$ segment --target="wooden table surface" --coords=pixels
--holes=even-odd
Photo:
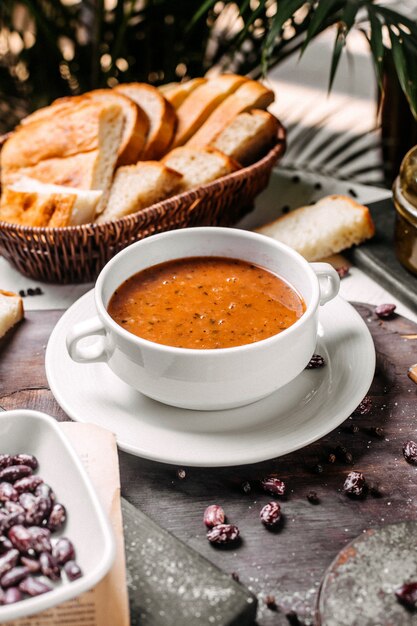
[[[358,309],[371,330],[377,350],[377,371],[371,390],[373,408],[369,414],[348,419],[344,425],[321,440],[304,449],[281,458],[250,466],[211,469],[185,468],[185,478],[179,478],[176,468],[120,453],[122,492],[125,497],[153,519],[227,572],[238,574],[242,583],[249,587],[260,599],[257,623],[263,626],[288,624],[284,611],[296,610],[306,624],[312,623],[317,591],[325,569],[344,545],[367,528],[404,520],[417,519],[417,468],[407,464],[402,457],[402,444],[407,438],[417,439],[417,388],[407,377],[407,367],[417,361],[417,325],[401,316],[382,322],[375,317],[371,307],[359,304]],[[44,354],[49,335],[63,311],[31,311],[24,322],[0,343],[0,406],[5,409],[30,408],[45,411],[62,421],[68,419],[55,401],[47,385],[44,368]],[[212,503],[223,504],[230,522],[238,524],[242,539],[240,546],[215,550],[206,540],[202,517],[205,507]],[[283,523],[278,532],[269,532],[259,521],[259,509],[273,498],[259,488],[259,479],[274,471],[287,483],[288,495],[282,499]],[[363,500],[350,500],[341,491],[345,476],[352,467],[363,472],[368,480],[380,483],[386,493],[382,498],[369,495]],[[332,464],[326,460],[337,445],[345,446],[353,455],[353,466],[339,460]],[[272,594],[280,608],[274,611],[268,609],[262,599]],[[317,506],[308,502],[306,496],[310,490],[316,491],[321,501]],[[378,437],[369,430],[377,426],[384,428],[384,437]],[[251,491],[246,494],[242,488],[244,481],[251,484]],[[317,464],[321,465],[323,472],[317,474]],[[353,432],[352,425],[359,427],[359,432]]]

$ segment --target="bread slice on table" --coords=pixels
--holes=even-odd
[[[0,289],[0,339],[16,324],[24,317],[23,301],[20,296],[12,292],[6,291]]]
[[[12,186],[4,189],[0,203],[0,220],[21,225],[48,227],[62,227],[72,225],[78,225],[92,222],[95,217],[97,205],[102,195],[102,191],[96,190],[82,190],[40,182],[37,180],[24,177]]]
[[[42,182],[88,190],[98,190],[103,192],[97,204],[97,213],[101,212],[105,205],[113,174],[118,156],[118,149],[122,135],[124,119],[121,107],[113,104],[107,105],[100,104],[100,113],[96,130],[96,142],[97,148],[72,155],[45,159],[40,161],[33,166],[2,170],[2,183],[4,188],[11,186],[23,177],[28,177]],[[45,136],[45,141],[49,140]]]
[[[188,97],[199,87],[207,83],[207,79],[203,78],[195,78],[182,83],[172,83],[166,86],[167,88],[164,90],[162,92],[165,98],[173,105],[175,109],[179,108],[185,100]]]
[[[182,174],[181,190],[184,191],[206,184],[233,172],[239,169],[239,164],[229,157],[221,152],[213,148],[207,148],[197,149],[185,147],[180,147],[173,150],[164,157],[163,163],[167,166]]]
[[[204,84],[196,88],[184,101],[177,110],[178,123],[177,128],[172,146],[174,148],[185,144],[190,138],[204,123],[213,111],[231,94],[248,80],[244,77],[232,74],[226,74],[209,80]]]
[[[149,129],[145,145],[140,157],[141,160],[149,160],[158,159],[162,157],[170,147],[174,134],[177,121],[175,111],[171,103],[166,100],[157,88],[143,83],[120,84],[115,88],[116,92],[120,93],[126,96],[136,103],[145,113],[149,121]]]
[[[149,161],[130,166],[125,166],[117,169],[106,208],[96,221],[100,223],[129,215],[152,205],[173,195],[179,191],[182,178],[181,174],[167,167],[159,161]]]
[[[278,130],[278,121],[273,115],[266,111],[260,110],[253,110],[249,112],[240,114],[215,137],[211,145],[230,157],[238,161],[241,165],[246,166],[254,162],[266,153],[271,146],[275,143]]]
[[[196,147],[200,147],[210,145],[218,134],[224,130],[235,118],[238,114],[254,109],[266,109],[274,100],[274,93],[262,84],[256,81],[250,80],[241,85],[236,91],[222,102],[207,119],[200,129],[192,135],[186,145]]]
[[[374,235],[375,228],[368,208],[345,196],[339,195],[332,195],[323,198],[315,204],[299,208],[256,230],[292,247],[309,261],[315,261],[332,255],[370,238]]]

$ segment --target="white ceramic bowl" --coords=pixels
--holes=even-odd
[[[42,477],[52,488],[67,510],[67,522],[61,531],[53,534],[53,537],[66,536],[73,542],[76,552],[76,559],[83,571],[83,576],[75,581],[57,583],[53,591],[9,605],[0,606],[0,623],[6,622],[31,615],[45,610],[77,596],[95,586],[110,569],[115,556],[115,545],[112,531],[92,485],[77,455],[54,419],[40,412],[25,410],[15,410],[0,413],[0,453],[27,453],[35,455],[40,463],[36,474]]]
[[[339,287],[339,276],[329,264],[309,264],[297,253],[288,247],[262,235],[232,228],[203,227],[175,231],[159,234],[133,244],[116,255],[102,270],[95,285],[95,302],[98,316],[78,324],[67,333],[67,346],[70,356],[77,362],[104,362],[126,383],[144,394],[161,402],[178,407],[201,410],[214,410],[231,408],[251,403],[264,397],[291,381],[305,368],[315,349],[318,324],[318,307],[337,295]],[[304,297],[307,311],[291,327],[278,334],[258,342],[236,347],[212,350],[203,350],[172,347],[148,341],[132,334],[116,323],[108,314],[106,308],[113,293],[120,284],[134,274],[148,267],[170,260],[195,256],[217,256],[241,259],[261,266],[284,278]],[[93,343],[81,340],[92,335],[99,335]]]

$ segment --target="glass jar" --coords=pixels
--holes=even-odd
[[[413,273],[417,275],[417,146],[414,146],[405,156],[402,162],[399,174],[394,182],[393,189],[393,198],[396,210],[395,239],[395,248],[397,257],[404,267]]]

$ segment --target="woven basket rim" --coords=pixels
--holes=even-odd
[[[0,220],[0,229],[11,232],[19,233],[27,235],[33,234],[42,235],[49,235],[57,233],[65,233],[66,236],[73,234],[79,235],[84,232],[89,233],[107,231],[109,227],[118,226],[132,222],[138,215],[145,216],[154,213],[156,207],[162,208],[169,207],[170,204],[177,203],[182,200],[189,201],[194,205],[201,200],[212,191],[222,188],[222,181],[238,179],[245,176],[246,173],[254,171],[258,169],[262,169],[263,165],[272,159],[276,160],[284,153],[286,146],[286,130],[278,119],[278,128],[276,142],[268,152],[259,160],[252,164],[197,188],[174,195],[150,206],[116,220],[110,220],[100,223],[90,223],[60,227],[48,227],[21,225]],[[6,137],[7,135],[0,138],[0,147]]]

